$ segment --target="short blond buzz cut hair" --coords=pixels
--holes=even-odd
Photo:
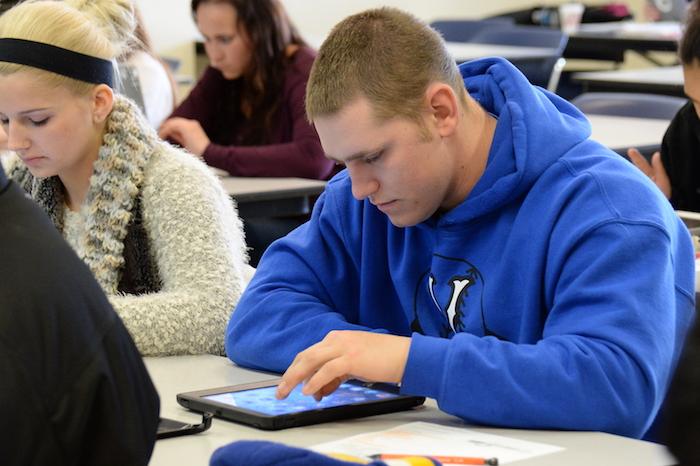
[[[466,93],[463,82],[455,61],[448,52],[439,33],[417,18],[396,8],[383,7],[369,10],[350,16],[336,25],[322,45],[311,70],[306,92],[306,110],[309,121],[313,122],[317,117],[335,114],[352,101],[361,96],[367,98],[377,119],[383,122],[395,117],[403,117],[421,124],[424,105],[424,93],[431,82],[443,82],[452,87],[462,104],[466,106]]]

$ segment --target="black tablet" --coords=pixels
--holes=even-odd
[[[274,430],[344,419],[368,416],[404,410],[420,405],[425,401],[423,397],[400,395],[397,386],[386,384],[370,384],[357,381],[349,381],[342,384],[335,392],[318,402],[312,396],[306,396],[301,393],[301,385],[295,388],[285,400],[276,400],[275,395],[278,380],[267,381],[178,394],[177,399],[178,403],[189,409],[200,412],[209,412],[221,418],[267,430]]]

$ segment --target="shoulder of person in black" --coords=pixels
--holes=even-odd
[[[676,457],[679,465],[700,465],[700,445],[697,441],[700,437],[700,326],[697,322],[689,335],[666,400],[665,441],[671,451]]]
[[[130,336],[87,267],[72,251],[46,216],[15,183],[9,182],[0,166],[0,381],[0,420],[3,424],[0,446],[4,465],[50,464],[55,465],[146,465],[152,452],[159,415],[159,399],[141,358]]]
[[[700,171],[700,122],[693,104],[690,100],[677,113],[671,122],[664,136],[661,151],[661,157],[671,183],[672,191],[670,200],[675,209],[695,211],[700,212],[700,179],[697,175]]]

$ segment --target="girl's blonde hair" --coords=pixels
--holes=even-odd
[[[0,17],[0,38],[16,38],[49,44],[91,56],[114,61],[133,43],[135,26],[134,6],[130,0],[27,0],[12,8]],[[66,87],[77,95],[87,94],[95,85],[50,72],[14,63],[0,62],[0,75],[7,75],[30,69],[43,77],[50,87]]]

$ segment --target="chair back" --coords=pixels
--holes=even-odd
[[[592,115],[606,115],[626,117],[665,119],[670,121],[687,100],[679,97],[655,94],[651,94],[616,92],[591,92],[582,94],[570,101],[585,114]],[[635,148],[650,161],[653,154],[660,149],[661,141],[659,143]],[[625,158],[629,160],[626,149],[621,149],[616,151]]]
[[[471,42],[499,45],[518,46],[525,46],[551,49],[551,55],[539,58],[526,58],[510,60],[528,79],[531,83],[548,89],[555,92],[563,64],[562,56],[568,40],[568,36],[559,30],[551,29],[536,26],[502,25],[486,28],[473,35]]]
[[[591,92],[582,94],[574,98],[571,102],[585,114],[611,115],[618,116],[663,119],[671,120],[682,106],[688,101],[684,98],[664,95],[620,92]]]

